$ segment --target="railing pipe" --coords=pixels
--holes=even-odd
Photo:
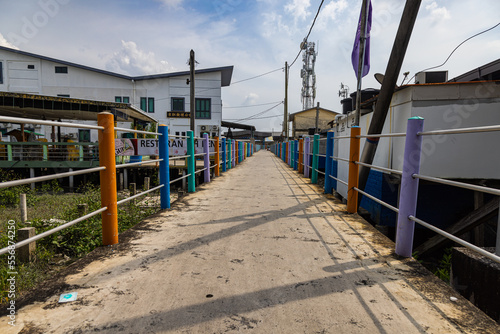
[[[304,176],[308,178],[310,177],[309,160],[310,162],[310,138],[308,137],[307,136],[304,140]]]
[[[107,167],[100,171],[101,205],[101,207],[107,207],[106,211],[102,213],[102,235],[103,245],[113,245],[118,243],[118,223],[117,200],[115,144],[114,117],[111,113],[107,112],[98,113],[98,125],[104,128],[98,132],[99,152],[99,157],[100,167]]]
[[[204,182],[210,182],[210,164],[209,145],[209,138],[207,133],[205,133],[204,132],[202,144],[203,142],[203,150],[205,154],[204,157],[204,166],[205,170],[204,171]]]
[[[35,119],[23,118],[0,116],[0,122],[5,123],[29,124],[36,124],[53,126],[64,127],[78,128],[85,129],[89,129],[102,130],[104,127],[99,126],[83,124],[79,123],[59,122],[55,121],[47,121]]]
[[[298,172],[302,174],[304,173],[304,167],[303,163],[304,159],[304,139],[300,138],[302,139],[299,139],[299,145],[298,143],[299,148],[298,165]]]
[[[227,170],[227,149],[226,138],[222,138],[222,172],[226,172]]]
[[[216,167],[214,171],[214,176],[216,177],[220,176],[220,141],[219,137],[216,137],[214,145],[215,145],[215,159]]]
[[[331,194],[334,187],[333,179],[328,176],[333,175],[333,162],[334,160],[330,158],[333,154],[334,142],[334,132],[330,130],[327,134],[326,151],[325,167],[325,171],[324,192],[327,194]]]
[[[354,162],[359,161],[360,140],[357,136],[360,134],[361,128],[358,126],[352,126],[351,129],[351,138],[350,143],[349,162],[348,183],[347,206],[347,213],[356,213],[358,205],[358,192],[354,189],[358,187],[359,173],[359,166]]]
[[[414,229],[415,222],[409,219],[410,216],[415,216],[418,194],[419,179],[412,176],[419,173],[422,141],[423,137],[417,134],[423,130],[424,119],[420,117],[413,117],[408,120],[407,127],[403,166],[403,173],[401,179],[401,184],[399,202],[399,210],[396,233],[396,254],[406,257],[412,257]]]
[[[157,127],[162,135],[159,138],[159,156],[161,160],[159,166],[159,174],[160,182],[163,186],[160,190],[160,201],[161,209],[169,209],[171,205],[170,196],[170,178],[169,157],[168,134],[168,126],[162,124]]]
[[[188,178],[188,192],[195,192],[195,170],[196,166],[195,157],[194,138],[192,129],[186,132],[188,136],[187,143],[187,152],[189,156],[188,159],[188,174],[190,175]]]
[[[318,155],[319,151],[319,141],[320,137],[319,133],[314,135],[313,144],[313,153],[312,172],[311,181],[314,185],[318,183],[318,171],[317,173],[319,159]]]

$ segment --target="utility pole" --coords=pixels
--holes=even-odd
[[[374,113],[367,134],[380,134],[383,128],[387,114],[391,101],[407,48],[418,13],[421,2],[421,0],[407,0],[401,19],[400,23],[387,66],[378,99],[377,100]],[[372,164],[379,141],[379,137],[371,137],[366,140],[360,161],[367,164]],[[359,173],[359,188],[364,190],[369,174],[370,168],[362,166],[360,166]]]
[[[189,62],[190,68],[190,77],[189,81],[190,85],[190,130],[193,131],[193,135],[195,132],[195,53],[192,49],[190,52],[190,58]]]
[[[284,120],[283,124],[284,140],[286,141],[288,138],[288,64],[289,63],[285,62],[285,90],[284,109]]]
[[[360,117],[361,91],[362,83],[362,79],[364,68],[365,49],[367,36],[366,37],[367,27],[367,17],[368,9],[367,7],[369,4],[368,0],[363,0],[361,14],[360,40],[360,45],[357,76],[357,87],[356,102],[355,125],[359,127]]]

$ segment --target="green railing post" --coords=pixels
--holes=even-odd
[[[314,135],[313,148],[313,157],[311,182],[314,184],[318,184],[318,171],[317,173],[319,159],[318,155],[319,151],[319,141],[320,137],[319,133]]]
[[[7,151],[8,157],[8,161],[13,161],[12,145],[7,145]]]
[[[189,130],[191,131],[187,131],[187,137],[188,135],[187,144],[187,155],[189,155],[188,160],[188,192],[195,192],[195,167],[196,162],[195,161],[195,157],[194,138],[193,131]]]

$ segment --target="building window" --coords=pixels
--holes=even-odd
[[[3,84],[3,64],[4,63],[0,62],[0,84]]]
[[[140,100],[140,109],[146,112],[147,112],[147,98],[145,97],[141,97]]]
[[[185,111],[185,100],[184,98],[172,97],[171,102],[171,111]]]
[[[68,73],[68,67],[66,66],[55,66],[55,73]]]
[[[130,103],[129,101],[129,97],[127,96],[122,96],[124,97],[119,96],[115,96],[115,102],[118,103]]]
[[[198,98],[196,99],[195,100],[195,115],[196,119],[211,119],[211,99],[207,98]]]
[[[30,69],[35,69],[35,65],[27,65],[27,68]]]
[[[154,113],[154,98],[150,98],[152,97],[148,98],[148,113]]]
[[[57,97],[69,98],[70,96],[71,95],[65,94],[57,94]]]

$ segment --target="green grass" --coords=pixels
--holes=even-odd
[[[28,226],[35,227],[37,235],[81,216],[78,210],[78,204],[87,203],[89,213],[100,208],[100,192],[97,187],[90,185],[83,187],[76,193],[64,194],[56,182],[39,189],[39,194],[25,186],[10,188],[0,194],[0,198],[2,218],[0,225],[0,249],[8,245],[7,225],[9,220],[15,220],[16,229]],[[30,289],[42,282],[55,271],[61,269],[63,264],[68,264],[102,245],[101,224],[101,216],[100,214],[37,241],[36,258],[32,263],[22,264],[16,258],[16,267],[17,275],[16,286],[18,294]],[[118,208],[119,226],[119,232],[123,232],[147,217],[159,211],[159,205],[142,205],[147,203],[142,202],[141,206],[125,204]],[[7,302],[8,254],[0,256],[0,304]],[[19,199],[15,200],[23,192],[27,193],[28,211],[28,220],[31,224],[21,224],[20,219]],[[119,195],[119,199],[129,196],[128,192],[124,192]],[[147,201],[146,196],[138,199],[137,201]]]

